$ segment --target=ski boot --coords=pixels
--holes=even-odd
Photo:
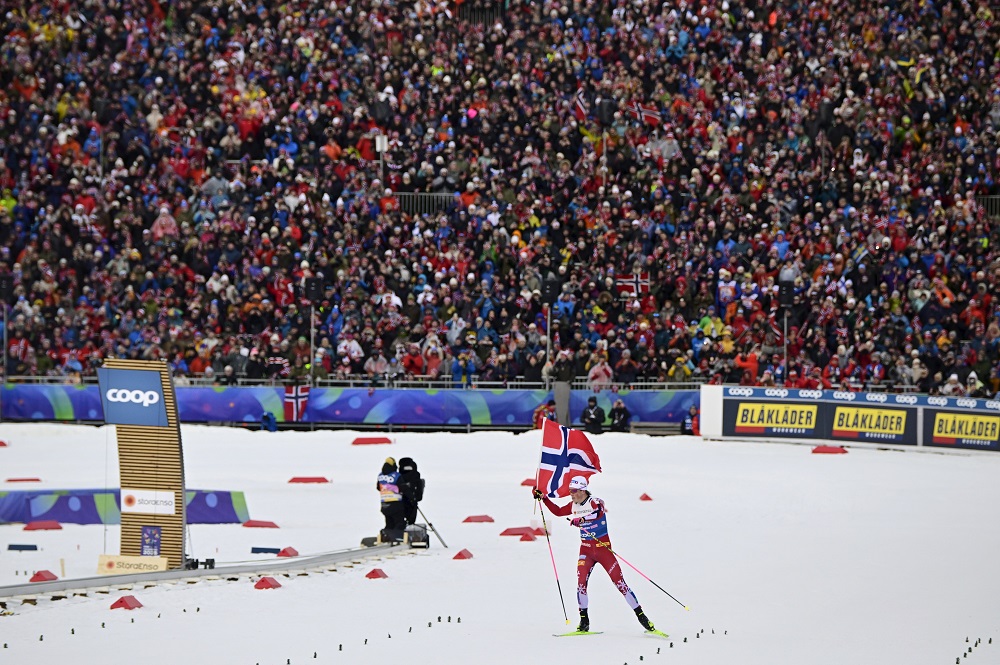
[[[640,606],[634,610],[638,620],[644,629],[651,632],[656,630],[654,625],[647,617]]]
[[[589,620],[588,611],[586,608],[582,608],[579,610],[580,616],[580,621],[576,631],[581,632],[588,632],[590,629],[590,624]]]

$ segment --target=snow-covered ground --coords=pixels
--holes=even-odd
[[[962,663],[1000,663],[1000,611],[1000,482],[1000,457],[981,454],[929,454],[853,449],[846,455],[812,455],[808,446],[604,434],[593,438],[605,471],[592,480],[592,490],[608,504],[612,543],[622,556],[691,608],[689,613],[626,566],[625,575],[654,623],[671,634],[670,640],[644,635],[629,608],[600,568],[591,577],[591,620],[598,637],[553,638],[566,629],[546,541],[525,542],[498,534],[507,527],[541,525],[523,480],[534,475],[540,444],[539,433],[397,434],[394,445],[350,446],[355,432],[265,433],[192,426],[183,428],[188,488],[245,491],[251,518],[278,522],[279,530],[197,525],[191,528],[190,555],[225,562],[269,559],[249,552],[251,546],[294,547],[303,555],[353,547],[382,524],[373,482],[385,456],[412,456],[428,483],[423,509],[450,546],[408,551],[334,571],[279,577],[280,590],[255,590],[252,578],[161,585],[8,607],[15,615],[0,617],[0,663],[330,663],[393,662],[459,664],[576,662],[737,664],[950,663],[978,639],[983,641]],[[38,476],[44,488],[117,487],[117,461],[113,428],[0,424],[0,478]],[[69,577],[94,575],[99,553],[118,551],[118,527],[68,525],[60,532],[24,532],[21,525],[0,525],[0,585],[25,582],[24,572],[46,569]],[[554,553],[570,619],[575,623],[576,529],[549,516]],[[132,612],[108,608],[123,593],[133,593],[145,606]],[[325,485],[287,484],[296,475],[324,475],[333,481]],[[36,542],[39,552],[7,552],[8,543]],[[495,523],[465,524],[463,518],[491,514]],[[389,579],[365,579],[374,566],[385,570]],[[464,547],[474,554],[468,561],[451,558]],[[0,489],[25,489],[20,484],[0,484]]]

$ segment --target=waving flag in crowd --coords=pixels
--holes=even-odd
[[[589,480],[592,475],[601,471],[599,458],[587,436],[584,432],[562,426],[555,422],[547,419],[543,422],[542,435],[542,451],[535,486],[551,498],[555,498],[569,496],[569,480],[575,476],[583,476]]]
[[[574,114],[578,122],[584,122],[589,115],[589,105],[584,96],[584,92],[581,87],[574,96],[573,109]]]
[[[644,123],[655,127],[661,123],[662,118],[660,113],[655,106],[644,104],[634,101],[627,106],[627,111],[635,120],[640,120]]]
[[[305,414],[306,408],[308,402],[310,387],[306,385],[289,385],[285,387],[284,404],[284,408],[285,422],[298,422],[302,420]]]
[[[649,273],[643,272],[643,273],[620,275],[616,281],[616,289],[621,297],[637,297],[649,293],[650,289],[650,278]]]

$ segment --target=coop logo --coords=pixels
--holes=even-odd
[[[960,398],[956,400],[956,405],[960,407],[973,408],[977,407],[977,401],[974,399]]]
[[[844,391],[837,391],[833,393],[833,398],[837,400],[854,401],[856,398],[856,394],[852,392]]]
[[[798,396],[803,399],[821,399],[823,396],[823,392],[818,390],[799,390]]]
[[[728,388],[727,391],[729,396],[738,397],[749,397],[753,395],[754,391],[749,388]]]
[[[985,402],[985,408],[993,410],[1000,410],[1000,401],[991,400]]]
[[[736,417],[735,432],[749,434],[807,435],[812,433],[816,426],[817,406],[801,404],[779,404],[769,403],[744,403],[739,405]]]
[[[769,397],[774,397],[783,398],[788,396],[788,391],[784,389],[772,389],[770,388],[765,390],[765,395]]]
[[[120,402],[140,404],[144,407],[148,407],[160,401],[160,394],[154,391],[149,391],[122,389],[111,389],[106,392],[106,397],[109,402]]]
[[[948,413],[935,413],[934,418],[932,436],[932,442],[936,444],[950,445],[959,444],[987,447],[996,445],[1000,436],[1000,417],[991,415]]]
[[[163,427],[168,425],[161,373],[156,371],[107,369],[101,368],[98,372],[101,389],[101,397],[105,420],[108,424],[123,425],[158,426]]]
[[[946,406],[948,402],[947,398],[939,397],[929,397],[927,400],[928,404],[932,406]]]
[[[135,513],[161,515],[175,515],[176,511],[174,491],[139,490],[122,488],[121,493],[121,513]]]
[[[888,398],[885,394],[877,393],[867,393],[866,396],[866,400],[872,402],[885,403]]]
[[[910,405],[914,405],[918,402],[918,398],[916,396],[908,395],[895,395],[895,402],[898,404]]]
[[[861,440],[884,441],[894,441],[905,435],[907,412],[901,409],[886,409],[849,406],[838,406],[835,411],[832,431],[833,437]]]

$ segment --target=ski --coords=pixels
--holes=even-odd
[[[602,634],[603,631],[574,631],[560,634],[552,634],[556,637],[575,636],[579,636],[594,635]]]
[[[645,631],[645,634],[649,635],[653,635],[665,638],[667,638],[670,636],[668,634],[662,631],[654,629],[650,631]]]

